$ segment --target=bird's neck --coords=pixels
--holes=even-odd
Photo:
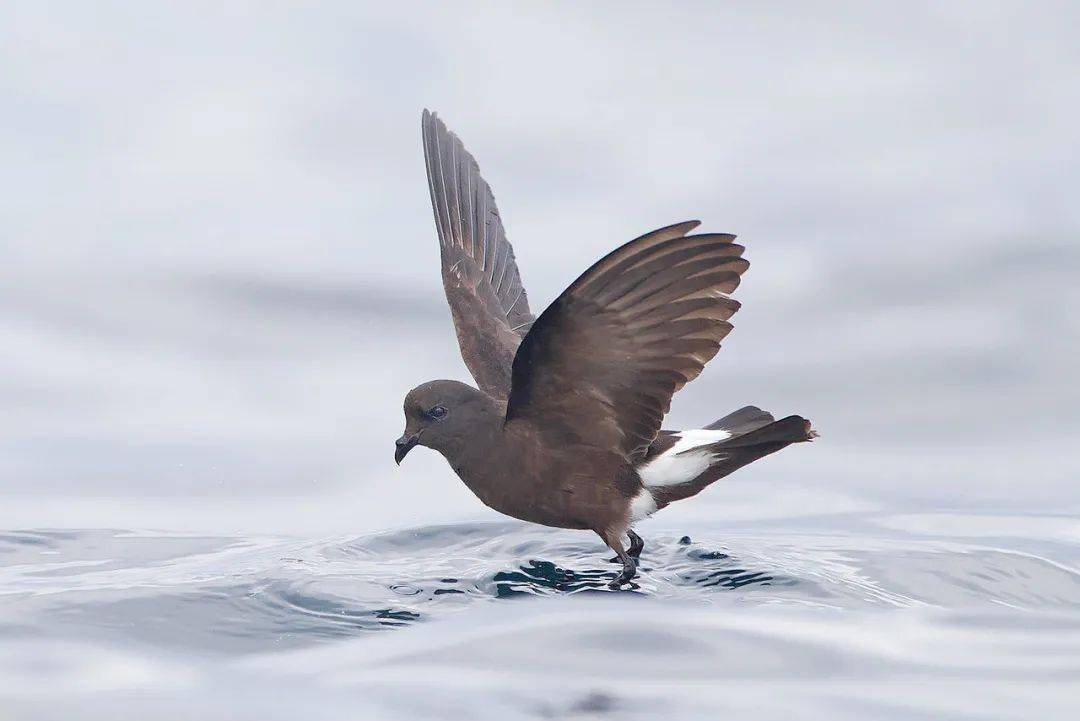
[[[496,476],[491,472],[500,466],[500,454],[504,452],[503,429],[505,418],[505,404],[486,396],[476,404],[467,431],[450,439],[440,451],[460,478],[483,500],[490,490],[488,480]]]

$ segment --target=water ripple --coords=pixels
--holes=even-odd
[[[118,634],[143,643],[222,652],[248,652],[309,644],[421,623],[482,604],[523,597],[614,593],[606,587],[618,570],[602,545],[586,534],[554,531],[528,525],[500,523],[435,526],[356,537],[309,540],[269,537],[240,538],[172,535],[96,530],[69,532],[40,531],[0,534],[0,635],[108,638]],[[620,596],[706,604],[733,597],[752,604],[840,608],[1004,606],[1034,608],[1080,605],[1080,574],[1062,563],[1035,554],[948,539],[907,536],[844,536],[789,532],[725,537],[651,534],[640,564],[640,575]]]

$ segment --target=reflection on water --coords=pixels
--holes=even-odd
[[[244,687],[261,698],[279,683],[289,684],[293,703],[330,696],[373,717],[463,715],[476,718],[655,717],[656,712],[689,719],[716,708],[768,718],[791,710],[768,690],[782,684],[810,718],[887,718],[968,716],[1007,717],[1010,706],[992,694],[958,700],[957,689],[988,680],[1008,686],[1015,707],[1058,709],[1080,667],[1080,574],[1068,519],[1010,519],[1008,536],[950,534],[930,518],[848,518],[840,534],[836,519],[759,526],[720,537],[713,528],[683,534],[650,533],[635,584],[617,593],[606,588],[617,569],[591,535],[510,523],[437,526],[358,537],[319,539],[190,536],[105,530],[19,532],[0,534],[0,693],[19,711],[80,712],[53,697],[45,706],[30,703],[60,682],[75,700],[79,693],[121,692],[139,695],[143,715],[166,717],[166,709],[224,719],[219,695]],[[285,717],[289,706],[248,708],[251,718]],[[919,691],[898,693],[890,678],[916,679]],[[1016,686],[1019,680],[1042,689],[1035,700]],[[181,680],[186,695],[180,706],[170,689]],[[165,695],[160,706],[147,700],[146,689]],[[975,521],[951,524],[961,530],[980,526]],[[486,688],[483,704],[471,691]]]

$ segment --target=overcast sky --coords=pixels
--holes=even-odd
[[[287,526],[397,523],[485,513],[433,453],[414,453],[400,471],[391,462],[404,391],[433,376],[465,379],[439,286],[438,258],[419,141],[420,109],[435,108],[472,151],[494,190],[536,312],[597,257],[646,230],[690,217],[739,236],[753,265],[737,295],[745,304],[719,357],[676,400],[669,427],[702,425],[748,402],[813,419],[823,438],[742,471],[731,493],[765,488],[778,498],[817,498],[829,508],[890,498],[930,506],[1077,506],[1080,355],[1080,136],[1079,9],[1075,3],[444,3],[5,3],[0,10],[0,461],[0,525],[125,522],[157,508],[156,525],[186,525],[181,508],[243,506]],[[427,499],[422,511],[402,506],[405,497]],[[289,504],[312,514],[297,522]]]

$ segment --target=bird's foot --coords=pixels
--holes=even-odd
[[[623,564],[623,570],[617,577],[608,584],[609,588],[613,590],[620,590],[623,585],[628,583],[637,575],[637,565],[634,559],[626,557],[620,560]]]

